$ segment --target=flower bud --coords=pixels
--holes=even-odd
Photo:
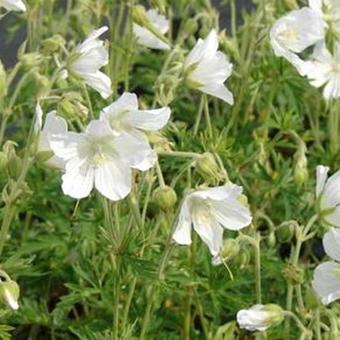
[[[165,13],[166,10],[167,0],[151,0],[152,6],[152,7],[156,7],[157,8],[163,13]]]
[[[43,60],[43,56],[40,54],[36,52],[31,52],[33,53],[28,53],[19,55],[19,59],[22,64],[22,67],[26,70],[31,70],[32,68],[40,66]]]
[[[7,92],[7,77],[6,72],[0,60],[0,99],[5,96],[6,96]]]
[[[188,34],[189,36],[194,34],[197,31],[198,27],[197,20],[193,19],[194,18],[189,18],[185,23],[184,28],[184,32]]]
[[[234,258],[239,254],[240,250],[240,244],[238,239],[230,239],[232,238],[224,240],[222,248],[220,255],[225,262]]]
[[[299,186],[302,186],[308,179],[308,170],[307,165],[308,163],[306,155],[306,147],[304,143],[299,146],[299,147],[294,156],[294,179],[295,183]]]
[[[154,203],[158,205],[163,211],[167,211],[169,210],[176,204],[177,200],[177,195],[175,191],[169,186],[164,186],[166,187],[160,187],[155,190],[153,194],[153,199]]]
[[[42,52],[46,55],[48,55],[52,54],[56,52],[62,47],[66,44],[65,40],[61,35],[57,34],[53,36],[47,39],[46,39],[42,42],[43,50]]]
[[[269,327],[280,324],[284,319],[284,312],[280,306],[274,304],[270,304],[264,305],[259,304],[253,306],[249,309],[240,310],[237,314],[237,321],[241,329],[245,329],[251,331],[266,331]]]
[[[284,269],[283,270],[283,274],[286,280],[294,285],[302,284],[304,281],[304,270],[291,263],[288,263]]]
[[[208,152],[206,152],[196,158],[196,170],[208,184],[216,184],[222,180],[223,180],[223,175],[220,168],[215,159],[214,155]]]
[[[267,237],[266,240],[267,245],[271,248],[274,248],[276,244],[276,239],[275,234],[274,232],[270,232]]]
[[[159,39],[165,43],[169,45],[169,43],[162,33],[158,31],[158,30],[153,24],[148,17],[145,8],[141,5],[135,5],[134,7],[133,5],[132,13],[133,21],[137,24],[147,29],[152,33]]]
[[[298,5],[296,0],[284,0],[285,5],[286,5],[289,10],[295,10],[299,8],[299,5]]]
[[[15,147],[16,145],[15,143],[11,141],[7,141],[3,147],[4,152],[7,158],[7,169],[8,173],[11,178],[16,179],[20,176],[22,166],[22,162],[20,158],[16,155]]]
[[[0,297],[1,301],[9,307],[14,310],[17,310],[19,307],[18,301],[20,293],[20,289],[18,284],[14,281],[9,279],[9,280],[4,281],[0,282]]]
[[[289,224],[280,225],[275,231],[275,234],[277,238],[280,243],[289,243],[293,237],[295,233],[294,225],[293,223],[289,223]]]

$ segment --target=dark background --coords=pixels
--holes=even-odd
[[[16,56],[17,50],[20,45],[24,40],[26,34],[24,29],[20,31],[14,39],[9,42],[6,41],[5,36],[5,30],[6,24],[9,20],[13,20],[13,17],[17,14],[11,13],[6,16],[3,20],[0,20],[0,59],[6,67],[11,67],[16,61]],[[221,23],[222,28],[228,28],[229,24],[229,20],[230,14],[229,9],[229,5],[222,4],[222,0],[213,0],[212,2],[215,7],[219,9],[220,13]],[[251,4],[252,0],[237,0],[237,9],[239,16],[239,22],[241,22],[241,14],[243,10],[250,10],[252,6]]]

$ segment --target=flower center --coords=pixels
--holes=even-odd
[[[298,39],[298,34],[295,30],[291,29],[286,29],[279,34],[279,38],[286,43],[295,43]]]
[[[197,221],[201,224],[205,225],[209,224],[210,226],[210,223],[213,218],[213,214],[211,209],[211,205],[209,202],[205,200],[195,199],[192,203],[192,213]]]
[[[102,165],[107,162],[114,157],[115,157],[116,153],[114,142],[114,136],[106,136],[98,138],[98,137],[89,136],[84,146],[81,147],[80,153],[81,157],[86,157],[91,166],[98,167]]]

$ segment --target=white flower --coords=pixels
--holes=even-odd
[[[324,42],[323,42],[316,45],[312,57],[312,63],[313,67],[310,68],[307,73],[307,76],[310,80],[311,85],[318,88],[324,86],[323,95],[326,100],[335,99],[340,97],[340,45],[339,42],[336,46],[335,54],[333,57],[326,47]]]
[[[145,46],[149,48],[163,50],[169,50],[170,46],[161,40],[159,38],[146,28],[139,25],[133,22],[133,32],[137,39],[138,43]],[[146,12],[146,15],[150,22],[160,33],[164,35],[169,29],[169,20],[164,16],[159,14],[157,10],[151,9]]]
[[[38,152],[47,152],[52,151],[50,144],[50,140],[54,134],[55,135],[63,134],[67,132],[67,123],[63,118],[56,115],[56,111],[52,111],[47,114],[44,125],[41,131],[40,130],[42,126],[42,119],[43,113],[39,103],[36,106],[36,121],[35,130],[38,135],[39,133],[38,148]],[[53,156],[45,162],[50,166],[60,168],[64,168],[64,161],[60,158],[56,156]]]
[[[138,151],[124,135],[115,135],[107,122],[99,120],[92,120],[84,133],[68,132],[62,135],[54,135],[50,142],[51,147],[55,154],[66,162],[65,169],[65,173],[62,178],[63,182],[62,187],[64,193],[76,199],[80,199],[88,196],[94,187],[104,196],[114,201],[120,200],[127,196],[131,189],[131,166],[134,155]]]
[[[105,26],[97,30],[93,31],[85,41],[75,48],[75,56],[72,60],[70,67],[71,72],[82,79],[91,87],[100,93],[101,96],[105,99],[109,97],[112,93],[111,86],[111,81],[109,77],[99,70],[102,67],[108,64],[108,52],[106,47],[104,47],[104,42],[97,38],[109,29]]]
[[[314,272],[314,276],[313,278],[312,285],[314,289],[321,298],[322,303],[326,305],[340,298],[340,229],[333,228],[325,234],[323,239],[323,243],[326,254],[337,262],[333,261],[329,261],[318,265]]]
[[[334,24],[337,29],[340,29],[340,4],[339,0],[309,0],[309,7],[316,11],[320,13],[319,14],[323,16],[323,17],[326,22],[328,21]]]
[[[266,331],[269,327],[279,323],[283,321],[284,315],[283,310],[279,306],[272,304],[265,305],[257,304],[248,309],[240,310],[237,314],[237,321],[241,329],[245,329],[251,331]]]
[[[212,30],[205,40],[199,39],[191,52],[190,52],[185,61],[185,67],[187,71],[187,80],[192,86],[203,92],[221,99],[233,106],[234,101],[232,93],[224,86],[224,82],[228,79],[232,72],[232,66],[225,54],[217,50],[219,43],[217,34],[215,30]]]
[[[247,226],[251,223],[252,217],[250,211],[246,205],[241,202],[242,187],[230,183],[223,186],[199,190],[191,193],[186,196],[183,202],[173,236],[174,241],[185,246],[191,244],[191,230],[192,224],[194,229],[199,235],[203,242],[208,246],[212,256],[217,257],[221,250],[223,241],[223,227],[232,230],[238,230]]]
[[[336,227],[340,227],[340,170],[338,171],[329,178],[328,179],[328,175],[329,167],[319,165],[316,169],[317,182],[316,187],[316,196],[319,201],[320,210],[323,217],[326,222]]]
[[[104,108],[101,113],[100,118],[102,120],[108,121],[113,131],[117,134],[123,134],[135,148],[136,152],[132,155],[133,159],[132,167],[144,171],[152,167],[156,159],[156,156],[149,144],[147,137],[143,131],[155,131],[160,129],[168,122],[170,115],[170,108],[166,107],[153,110],[139,110],[138,105],[138,97],[133,93],[124,93],[123,95],[110,105]]]
[[[4,7],[7,10],[12,11],[10,10],[16,11],[20,11],[24,12],[26,11],[26,7],[23,1],[19,0],[0,0],[0,7]]]
[[[301,8],[303,9],[291,11],[290,13],[276,21],[270,32],[270,41],[273,49],[276,56],[283,57],[291,63],[298,71],[301,75],[305,75],[312,65],[307,61],[302,60],[298,55],[307,48],[323,40],[325,35],[324,30],[324,23],[320,14],[316,11],[307,7]]]

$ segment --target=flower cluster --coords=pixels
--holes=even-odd
[[[340,97],[340,88],[339,84],[340,74],[340,43],[338,39],[338,35],[340,31],[340,4],[338,1],[316,0],[309,0],[309,7],[304,7],[298,10],[294,10],[275,22],[270,31],[270,39],[272,47],[276,56],[283,57],[293,65],[302,76],[306,76],[314,87],[324,87],[323,92],[324,98],[327,100],[335,99]],[[313,47],[313,52],[307,57],[306,52],[309,47]],[[335,46],[331,51],[328,46]]]

